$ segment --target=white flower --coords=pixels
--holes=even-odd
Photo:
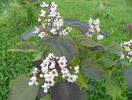
[[[128,52],[128,55],[132,55],[132,50]]]
[[[44,37],[47,35],[49,35],[44,32],[41,32],[39,35],[39,37],[43,38]]]
[[[120,59],[126,58],[125,57],[125,56],[121,51],[121,58]]]
[[[39,5],[42,7],[48,7],[50,5],[46,3],[44,1],[43,3]]]
[[[55,83],[54,80],[51,80],[46,83],[50,86],[54,86]]]
[[[67,27],[66,29],[70,32],[72,29],[73,28]]]
[[[57,8],[57,4],[54,3],[56,2],[52,2],[51,5],[51,9],[50,7],[51,11],[55,11]]]
[[[129,60],[130,63],[132,60],[132,40],[125,42],[121,44],[121,46],[125,51],[122,53],[121,58],[121,59],[126,58]]]
[[[62,58],[61,56],[58,62],[60,67],[63,68],[67,66],[67,61],[65,57],[64,55]]]
[[[78,77],[77,75],[70,75],[67,80],[69,80],[67,81],[72,83],[75,82]]]
[[[74,67],[75,73],[79,73],[79,66],[75,66],[77,67]]]
[[[33,72],[31,73],[35,74],[38,73],[38,68],[34,68]]]
[[[47,93],[48,91],[49,85],[46,83],[45,83],[40,87],[44,88],[44,92]]]
[[[40,78],[43,78],[45,76],[42,74],[40,74]]]
[[[92,37],[92,34],[88,33],[86,33],[87,38],[88,37]]]
[[[50,66],[49,67],[50,69],[55,68],[56,63],[55,62],[51,62]]]
[[[40,16],[45,16],[46,12],[47,11],[41,10],[41,12]]]
[[[49,73],[55,77],[56,76],[58,76],[58,73],[56,69],[54,69]]]
[[[57,32],[55,28],[53,28],[49,31],[53,34],[57,34]]]
[[[90,18],[90,20],[88,22],[89,26],[89,30],[87,30],[91,33],[98,32],[100,31],[100,27],[99,26],[100,22],[99,19],[94,19]]]
[[[35,27],[35,31],[32,33],[39,33],[40,31],[41,30],[37,27]]]
[[[51,81],[54,79],[54,76],[51,75],[53,74],[48,73],[44,75],[45,81],[48,81],[46,82]]]
[[[37,81],[36,83],[37,79],[34,75],[33,77],[30,78],[31,82],[29,82],[29,86],[34,85],[32,84],[38,85]]]
[[[62,78],[66,78],[65,77],[70,75],[69,70],[67,68],[63,68],[62,70],[61,68]]]
[[[42,72],[44,73],[48,73],[48,68],[49,62],[47,62],[46,60],[41,64],[40,64]]]
[[[100,40],[104,38],[103,35],[97,35],[97,39]]]

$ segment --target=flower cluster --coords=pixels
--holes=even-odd
[[[94,33],[93,35],[94,32],[95,34],[96,35],[98,40],[100,40],[104,38],[103,35],[99,34],[100,30],[99,23],[100,25],[100,23],[99,19],[94,19],[90,18],[90,20],[88,22],[89,26],[88,33],[86,33],[86,36],[91,37],[93,37]]]
[[[123,48],[125,51],[126,52],[122,52],[121,55],[121,59],[127,58],[129,61],[130,62],[132,62],[132,39],[129,41],[125,42],[121,44],[121,48],[122,46]]]
[[[41,14],[39,16],[38,21],[43,23],[42,24],[42,25],[37,28],[36,26],[36,28],[37,32],[36,30],[35,33],[39,33],[39,36],[42,38],[47,35],[51,34],[55,35],[59,34],[57,35],[67,35],[72,29],[70,27],[64,26],[63,18],[59,13],[57,9],[57,4],[53,3],[55,2],[50,3],[46,3],[44,2],[40,5],[43,9],[41,10]]]
[[[78,77],[76,74],[79,73],[79,66],[73,67],[75,66],[69,65],[67,65],[67,61],[65,57],[65,56],[60,57],[56,57],[53,53],[50,53],[47,58],[43,61],[44,62],[40,64],[41,68],[40,69],[36,68],[34,69],[32,73],[33,73],[33,77],[30,78],[31,82],[29,82],[29,84],[30,86],[34,84],[37,85],[38,85],[38,84],[37,80],[42,79],[44,80],[44,85],[43,83],[42,88],[44,88],[44,92],[47,93],[49,88],[52,86],[54,86],[55,82],[54,78],[55,80],[55,77],[57,77],[61,79],[59,80],[64,79],[68,81],[69,82],[73,82],[71,83],[75,82]]]

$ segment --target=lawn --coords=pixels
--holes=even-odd
[[[32,67],[30,63],[34,58],[35,54],[31,53],[15,53],[7,52],[8,49],[15,45],[18,41],[23,41],[19,38],[23,33],[24,31],[38,25],[37,18],[40,10],[39,5],[34,2],[35,3],[26,2],[30,0],[1,0],[0,3],[0,100],[6,100],[8,95],[9,89],[9,83],[14,79],[21,74],[27,73],[30,72],[30,71]],[[129,23],[127,22],[132,22],[132,1],[130,0],[52,0],[57,3],[61,13],[64,17],[65,18],[74,18],[78,20],[83,22],[87,22],[88,21],[90,17],[95,18],[99,18],[101,22],[101,29],[110,34],[110,37],[107,37],[100,41],[106,44],[109,44],[109,42],[114,41],[120,43],[130,40],[132,37],[132,35],[122,27],[122,24]],[[39,40],[39,38],[38,37],[34,37],[29,40],[34,41]],[[71,33],[72,34],[79,32],[75,28]],[[35,0],[38,1],[44,1],[42,0]],[[46,1],[52,1],[50,0],[43,0]],[[102,99],[105,100],[107,99]]]

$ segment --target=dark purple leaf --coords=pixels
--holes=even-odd
[[[40,43],[42,45],[48,45],[47,53],[51,53],[51,52],[55,54],[57,56],[65,56],[69,62],[71,60],[73,56],[75,56],[78,52],[78,50],[77,50],[74,42],[70,37],[66,36],[57,36],[59,37],[53,36],[45,36]]]
[[[53,87],[51,91],[52,95],[51,93],[52,100],[80,100],[81,99],[81,95],[82,95],[80,91],[80,87],[74,83],[69,83],[65,81],[66,82],[59,81],[61,82],[56,83],[54,87]]]
[[[101,46],[97,46],[90,49],[92,50],[101,52],[105,52],[105,49]]]
[[[72,26],[76,28],[82,32],[82,33],[86,34],[88,32],[89,24],[85,22],[81,22],[75,19],[64,19],[64,22],[70,26]],[[101,30],[100,33],[101,33],[106,36],[109,36],[109,34]]]
[[[40,65],[42,62],[42,60],[38,59],[40,60],[37,60],[33,62],[32,61],[32,65],[36,67],[40,70],[41,70],[41,66]]]
[[[85,33],[78,33],[75,35],[85,35]]]
[[[44,87],[43,89],[40,85],[39,91],[37,96],[40,98],[42,98],[46,96],[48,94],[44,92]]]
[[[101,33],[106,36],[110,36],[111,35],[107,33],[101,30],[100,29],[100,33]]]
[[[29,37],[34,36],[38,33],[34,33],[36,29],[35,27],[31,29],[26,31],[25,33],[24,31],[24,33],[20,38],[24,40],[27,40]]]

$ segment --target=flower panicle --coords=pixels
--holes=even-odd
[[[40,71],[38,68],[34,68],[33,72],[31,73],[33,73],[33,77],[30,78],[31,82],[29,82],[30,87],[31,86],[35,84],[35,85],[39,85],[38,84],[37,80],[42,79],[44,80],[44,85],[43,83],[42,88],[44,88],[44,92],[47,93],[49,88],[52,86],[54,86],[55,82],[54,80],[56,76],[57,77],[61,76],[61,79],[65,79],[69,82],[73,82],[71,83],[75,82],[78,77],[76,74],[79,73],[79,66],[74,66],[76,67],[69,65],[67,65],[67,60],[65,56],[60,57],[56,57],[53,53],[49,53],[48,58],[47,56],[40,65],[41,66]]]

